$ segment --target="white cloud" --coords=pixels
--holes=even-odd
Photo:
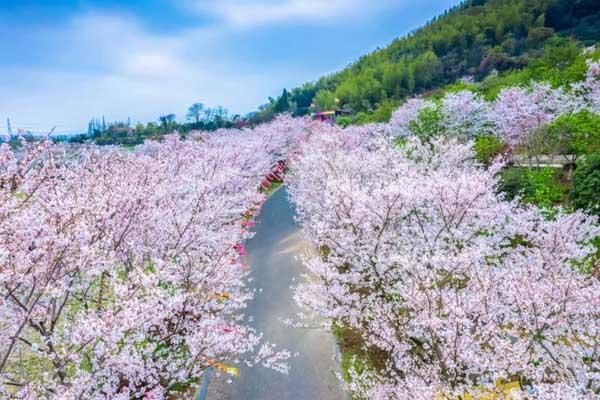
[[[105,115],[108,120],[122,120],[130,117],[135,121],[151,121],[164,114],[174,112],[181,118],[190,104],[199,100],[210,106],[222,105],[234,112],[248,112],[260,104],[271,91],[277,91],[288,83],[290,70],[263,75],[250,68],[240,69],[239,61],[224,55],[220,47],[228,32],[212,28],[195,28],[168,35],[149,32],[132,18],[122,15],[87,14],[78,16],[68,24],[48,34],[52,41],[46,50],[51,55],[44,64],[9,69],[0,65],[0,86],[8,96],[0,96],[1,118],[10,117],[14,128],[22,127],[36,131],[46,131],[56,124],[58,131],[70,131],[85,128],[90,117]]]
[[[157,77],[175,75],[179,75],[185,72],[188,67],[182,61],[177,59],[177,57],[171,54],[165,54],[154,50],[135,51],[126,58],[124,65],[127,72],[132,75],[141,76],[150,76]]]
[[[347,23],[347,18],[361,17],[380,10],[390,4],[388,0],[369,1],[365,0],[282,0],[278,1],[254,0],[247,1],[243,0],[199,0],[195,3],[195,8],[199,13],[213,15],[230,26],[237,28],[248,28],[273,24],[278,24],[290,22],[334,22]]]

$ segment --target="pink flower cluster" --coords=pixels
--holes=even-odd
[[[469,90],[446,94],[440,101],[424,100],[420,98],[410,99],[392,114],[388,131],[393,136],[407,137],[412,135],[414,124],[418,121],[423,110],[430,109],[440,111],[441,119],[436,123],[441,124],[446,135],[470,140],[479,135],[494,134],[513,145],[525,143],[530,135],[562,115],[574,113],[587,109],[600,113],[600,62],[589,62],[585,80],[568,88],[554,88],[547,84],[534,82],[528,87],[510,87],[502,89],[494,102],[487,102]]]
[[[442,99],[441,106],[445,126],[450,136],[472,139],[480,135],[493,133],[492,124],[488,116],[490,111],[489,106],[481,97],[470,91],[465,90],[455,93],[449,93]]]
[[[306,265],[317,278],[307,280],[296,290],[297,302],[337,324],[354,330],[362,338],[366,350],[377,349],[377,356],[385,365],[376,367],[360,362],[346,386],[357,398],[384,399],[432,399],[439,395],[454,399],[469,393],[476,397],[496,389],[495,382],[519,380],[533,399],[592,398],[600,387],[600,281],[580,271],[594,250],[589,241],[600,234],[596,221],[580,213],[558,215],[550,220],[536,208],[521,209],[516,203],[506,202],[496,194],[498,164],[486,170],[475,166],[471,146],[443,138],[424,146],[413,138],[401,149],[376,136],[360,144],[352,128],[333,136],[313,136],[303,147],[302,156],[293,163],[288,185],[306,236],[322,252],[306,258]]]
[[[531,88],[523,88],[519,87],[503,89],[494,103],[490,118],[495,123],[497,134],[511,144],[517,144],[525,142],[529,134],[550,123],[561,115],[578,112],[585,108],[585,104],[582,98],[566,92],[561,89],[553,89],[547,84],[534,83]]]
[[[600,61],[588,61],[588,69],[585,80],[575,86],[575,92],[584,98],[587,102],[591,109],[597,113],[600,113]]]
[[[207,365],[242,360],[284,371],[287,352],[279,352],[266,343],[252,356],[261,336],[250,328],[242,313],[253,292],[245,287],[244,240],[250,237],[248,217],[264,200],[258,189],[261,179],[281,156],[285,158],[310,122],[286,117],[253,130],[220,132],[185,141],[168,136],[163,143],[149,142],[132,153],[112,148],[84,148],[60,155],[55,146],[45,142],[16,155],[4,144],[0,149],[0,397],[73,399],[78,398],[111,399],[164,398],[183,387],[197,385]]]

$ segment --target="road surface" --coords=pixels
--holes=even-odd
[[[248,260],[254,280],[250,284],[263,292],[257,292],[255,298],[249,305],[247,314],[253,317],[253,325],[259,332],[264,332],[264,340],[268,341],[299,355],[289,360],[290,373],[286,375],[258,366],[252,368],[242,367],[240,378],[218,377],[213,373],[208,389],[207,400],[342,400],[346,398],[339,386],[339,382],[335,375],[340,365],[335,358],[336,351],[335,342],[331,333],[318,329],[307,329],[288,327],[279,320],[283,318],[294,318],[300,310],[293,300],[293,291],[289,285],[295,285],[306,271],[298,257],[311,248],[301,238],[299,228],[294,221],[294,211],[288,200],[286,188],[282,187],[267,200],[257,221],[256,234],[246,245]],[[231,378],[232,383],[225,383]]]

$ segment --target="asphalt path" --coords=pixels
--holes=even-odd
[[[331,333],[324,330],[290,327],[280,321],[286,318],[294,318],[301,309],[295,304],[290,286],[295,285],[306,270],[300,260],[301,255],[313,250],[301,237],[300,230],[294,220],[294,210],[288,199],[286,188],[282,187],[265,202],[255,229],[256,234],[245,246],[253,280],[249,283],[258,291],[248,308],[247,314],[253,317],[252,324],[257,331],[264,333],[264,339],[297,355],[289,360],[290,374],[282,374],[263,367],[241,367],[239,378],[213,373],[208,388],[207,400],[292,400],[307,399],[344,400],[346,396],[339,387],[339,382],[335,374],[339,369],[335,341]]]

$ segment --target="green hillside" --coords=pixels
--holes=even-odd
[[[595,0],[472,0],[467,1],[436,18],[423,27],[383,48],[364,56],[340,72],[319,79],[289,91],[285,90],[279,98],[269,100],[252,118],[257,122],[270,119],[275,113],[292,112],[296,115],[304,115],[310,112],[337,107],[352,111],[359,120],[385,121],[403,98],[441,88],[464,77],[478,81],[496,71],[502,76],[527,69],[536,71],[536,78],[545,79],[545,75],[539,76],[541,66],[549,76],[558,70],[572,67],[582,47],[592,45],[600,39],[600,2]]]

